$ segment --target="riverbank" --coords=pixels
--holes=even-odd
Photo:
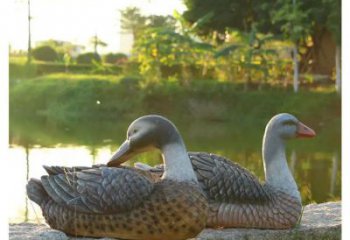
[[[276,240],[280,239],[287,240],[336,240],[341,239],[341,202],[327,202],[329,203],[316,204],[312,204],[305,206],[300,225],[291,230],[270,230],[248,229],[205,229],[194,239],[199,240],[252,240]],[[20,224],[10,224],[10,229],[9,240],[42,240],[46,239],[57,240],[77,240],[81,239],[88,240],[94,240],[91,238],[76,238],[70,237],[63,233],[49,228],[44,225],[40,225],[24,223]],[[104,240],[113,240],[110,238],[100,238]]]
[[[243,91],[240,85],[226,82],[208,81],[202,80],[194,81],[188,86],[181,86],[178,82],[166,81],[154,84],[146,83],[140,79],[129,77],[118,77],[98,75],[68,74],[52,74],[37,78],[11,81],[10,88],[10,113],[33,114],[43,115],[55,120],[72,119],[81,119],[86,117],[104,119],[132,119],[140,115],[150,113],[157,113],[178,118],[203,119],[211,121],[218,121],[260,119],[264,122],[277,112],[288,112],[301,116],[307,120],[316,119],[320,121],[331,118],[340,118],[341,104],[340,96],[331,90],[302,90],[296,94],[289,89],[268,87],[268,89],[260,90]]]
[[[47,138],[46,128],[57,130],[49,135],[57,138],[64,133],[63,129],[79,132],[75,135],[87,136],[86,128],[94,131],[94,135],[101,135],[101,139],[111,138],[108,134],[112,131],[117,132],[124,132],[129,123],[139,116],[146,114],[161,114],[172,120],[184,132],[190,132],[194,129],[205,129],[206,136],[214,136],[223,140],[226,136],[243,135],[246,142],[257,143],[260,147],[260,140],[267,122],[274,115],[281,112],[287,112],[292,113],[315,130],[319,135],[313,141],[329,150],[338,149],[340,145],[341,119],[341,98],[336,92],[329,89],[317,90],[302,89],[298,94],[289,89],[275,88],[260,90],[243,91],[239,85],[225,82],[209,81],[194,81],[188,86],[182,86],[175,82],[170,81],[153,84],[146,84],[140,79],[114,76],[74,74],[53,74],[31,79],[13,80],[10,85],[10,131],[19,131],[19,135],[24,136],[27,132],[44,133],[36,139]],[[220,126],[225,126],[225,132],[220,131]],[[61,138],[58,142],[71,142]],[[46,142],[57,142],[56,138]]]

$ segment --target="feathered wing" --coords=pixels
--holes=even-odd
[[[107,167],[107,165],[103,164],[95,164],[90,167],[84,166],[64,167],[66,166],[43,166],[46,171],[49,175],[54,175],[70,173],[79,172],[83,170],[93,169],[94,168]],[[155,182],[159,181],[162,175],[163,171],[163,168],[161,171],[157,170],[153,171],[153,167],[149,167],[152,169],[150,170],[146,170],[141,168],[135,167],[135,168],[127,166],[120,165],[118,166],[113,167],[116,168],[133,170],[147,178],[153,182]]]
[[[97,168],[105,166],[106,168],[106,165],[102,165],[103,164],[99,165],[92,165],[91,167],[85,166],[76,166],[72,167],[58,166],[48,166],[44,165],[43,167],[49,175],[54,175],[70,173],[79,172],[85,170],[91,169],[93,168]]]
[[[214,154],[201,152],[189,152],[189,156],[201,187],[207,195],[210,200],[224,203],[252,203],[256,204],[260,202],[262,203],[270,199],[270,191],[250,172],[236,163],[225,158]],[[143,164],[137,164],[136,167],[152,173],[158,173],[160,176],[164,169],[164,165],[158,165],[153,167]]]
[[[77,169],[73,170],[65,169],[65,172],[42,177],[41,180],[44,188],[50,197],[57,203],[82,212],[105,214],[124,212],[133,209],[142,203],[142,201],[150,195],[153,189],[153,184],[148,178],[130,169],[118,168],[96,167],[97,168]]]
[[[246,169],[235,163],[220,156],[210,153],[190,152],[189,156],[198,179],[203,189],[211,200],[229,203],[238,203],[242,202],[247,203],[252,203],[263,202],[269,199],[269,194],[264,187],[255,176]]]

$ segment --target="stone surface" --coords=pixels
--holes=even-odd
[[[304,209],[303,216],[300,225],[293,229],[287,230],[270,230],[248,229],[206,229],[201,232],[195,240],[281,240],[309,239],[316,240],[330,240],[341,239],[341,202],[329,202],[327,203],[307,205]],[[70,237],[60,231],[54,230],[44,225],[40,225],[28,223],[23,223],[19,224],[10,224],[10,240],[64,240],[77,240],[81,239],[88,240],[93,240],[96,238],[76,238]],[[109,238],[100,238],[100,240],[113,240]]]

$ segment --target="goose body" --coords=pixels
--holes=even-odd
[[[207,226],[212,227],[232,227],[255,228],[282,229],[294,227],[300,217],[302,209],[301,197],[294,179],[288,168],[285,153],[285,144],[287,140],[297,137],[313,137],[315,132],[303,124],[293,116],[289,114],[283,113],[275,116],[270,120],[266,127],[263,142],[263,159],[265,174],[265,182],[260,182],[259,179],[246,169],[235,163],[223,157],[211,153],[191,152],[188,153],[194,170],[201,186],[209,200],[210,208]],[[155,174],[163,172],[162,166],[153,168],[143,164],[137,163],[136,167]]]
[[[237,164],[218,155],[205,153],[190,153],[192,162],[199,181],[209,200],[210,206],[210,212],[207,223],[208,227],[230,227],[253,228],[281,229],[293,227],[297,222],[300,216],[302,207],[299,192],[294,195],[281,188],[274,187],[267,183],[261,183],[258,178],[246,169]]]
[[[205,227],[208,211],[208,204],[205,196],[198,183],[187,154],[178,155],[174,158],[172,150],[169,146],[173,145],[178,152],[187,153],[182,139],[177,130],[167,119],[155,115],[140,117],[130,125],[129,129],[141,128],[146,125],[155,129],[166,126],[170,132],[166,142],[161,143],[149,141],[163,151],[165,170],[163,176],[157,181],[152,180],[148,175],[137,170],[123,167],[115,168],[104,166],[96,166],[92,168],[77,168],[45,167],[49,175],[41,177],[41,180],[31,179],[27,185],[27,191],[28,197],[39,205],[48,224],[52,227],[74,236],[111,237],[126,239],[187,239],[195,236]],[[114,157],[116,157],[129,146],[136,143],[141,148],[144,144],[133,140],[133,133],[128,134],[128,138]],[[191,167],[183,169],[173,169],[180,165]],[[143,134],[141,129],[138,134]]]

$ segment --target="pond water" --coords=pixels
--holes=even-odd
[[[10,150],[9,169],[16,180],[11,182],[13,190],[9,204],[9,222],[19,222],[26,221],[39,222],[43,221],[40,209],[37,205],[26,198],[25,186],[28,179],[33,177],[37,178],[46,173],[41,165],[84,166],[100,163],[105,163],[111,155],[123,141],[130,121],[74,121],[61,123],[53,122],[44,118],[12,118],[10,120]],[[315,126],[307,124],[316,130],[318,136],[313,139],[292,140],[287,146],[287,156],[289,165],[299,187],[304,205],[311,202],[323,202],[341,198],[341,182],[340,127],[325,123]],[[261,143],[266,121],[260,121],[254,124],[239,122],[220,122],[173,120],[182,134],[189,151],[203,151],[219,154],[235,161],[251,171],[262,180],[264,180],[263,166],[261,158]],[[158,151],[142,154],[127,163],[131,165],[136,161],[140,161],[150,164],[157,164],[161,162],[161,157]],[[328,126],[328,131],[324,131],[324,126]]]

